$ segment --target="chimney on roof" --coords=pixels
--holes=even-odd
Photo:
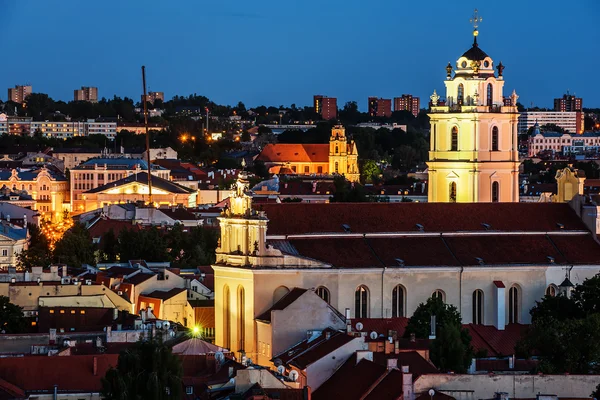
[[[409,366],[401,366],[402,374],[402,378],[403,398],[406,400],[410,400],[414,399],[413,392],[413,382],[412,373],[409,372]]]
[[[389,370],[398,368],[397,367],[398,359],[394,357],[392,357],[387,359],[387,369]]]
[[[356,361],[357,365],[362,359],[370,360],[368,361],[373,361],[373,352],[368,350],[360,350],[356,351]]]

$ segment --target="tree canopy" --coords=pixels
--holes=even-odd
[[[434,314],[436,318],[436,338],[430,343],[430,357],[435,366],[445,372],[452,371],[461,373],[466,371],[472,361],[473,351],[470,344],[471,338],[467,330],[462,329],[462,322],[460,314],[456,307],[445,303],[438,297],[431,297],[426,302],[419,305],[410,319],[405,332],[407,338],[412,334],[422,339],[428,338],[431,330],[431,318]]]
[[[0,333],[6,333],[11,334],[24,332],[26,326],[26,322],[23,315],[22,308],[10,302],[9,298],[5,296],[0,296]]]
[[[180,399],[182,395],[182,367],[180,359],[172,353],[171,349],[159,340],[140,341],[126,350],[120,353],[117,366],[108,370],[102,381],[102,395],[104,399],[111,400],[161,400]]]

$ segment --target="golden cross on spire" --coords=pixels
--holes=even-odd
[[[483,19],[479,16],[478,11],[477,9],[474,9],[474,13],[470,20],[470,23],[474,26],[473,35],[476,36],[478,35],[478,28],[479,24],[482,20]]]

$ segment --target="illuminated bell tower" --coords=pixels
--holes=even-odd
[[[355,143],[352,139],[348,145],[344,127],[340,125],[337,125],[332,128],[329,146],[329,173],[344,175],[348,181],[355,182],[359,182],[358,155],[357,147]]]
[[[507,106],[503,94],[504,81],[503,74],[504,67],[501,62],[494,68],[494,62],[479,46],[477,42],[479,17],[475,9],[475,14],[471,21],[474,26],[474,43],[457,61],[454,69],[450,63],[446,68],[446,104],[439,104],[439,97],[435,91],[431,97],[432,104],[429,116],[431,124],[430,136],[428,198],[429,202],[519,202],[518,177],[519,167],[517,133],[517,94],[513,91]]]

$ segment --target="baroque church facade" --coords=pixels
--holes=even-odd
[[[360,177],[358,162],[358,152],[355,142],[347,139],[344,126],[337,125],[332,128],[329,144],[286,144],[280,143],[267,145],[255,159],[264,162],[270,173],[281,175],[289,174],[296,175],[312,175],[316,176],[329,175],[342,175],[351,182],[358,182]]]
[[[479,46],[477,41],[478,29],[473,31],[474,41],[472,47],[459,57],[454,67],[449,63],[446,68],[447,76],[445,81],[446,93],[446,101],[442,105],[436,92],[431,96],[432,106],[429,116],[431,120],[429,161],[428,202],[519,202],[518,178],[519,168],[517,129],[518,111],[516,106],[518,97],[514,91],[505,105],[503,67],[501,61],[496,67],[493,60]]]
[[[258,317],[274,307],[278,307],[295,288],[311,289],[335,309],[350,318],[410,317],[419,305],[434,296],[458,308],[464,323],[491,325],[502,331],[507,324],[530,323],[529,311],[544,295],[569,294],[573,286],[600,272],[600,246],[595,237],[596,220],[583,222],[580,217],[592,214],[584,210],[578,213],[566,203],[519,203],[517,189],[516,108],[501,105],[503,80],[493,73],[491,60],[474,43],[474,47],[459,58],[457,73],[447,79],[448,96],[447,105],[433,105],[429,203],[340,203],[322,204],[298,203],[253,205],[247,177],[241,173],[230,206],[219,219],[221,238],[216,251],[215,274],[215,312],[216,344],[248,357],[260,364],[268,366],[273,355],[267,337],[286,333],[269,331]],[[297,315],[298,327],[291,318],[284,330],[300,330],[300,321],[310,317],[311,309],[305,309]],[[481,104],[478,93],[486,93],[490,83],[490,105]]]

